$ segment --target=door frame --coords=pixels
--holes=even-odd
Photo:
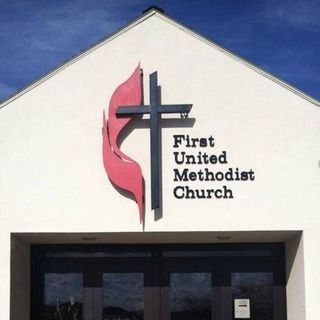
[[[273,272],[273,300],[274,320],[286,320],[286,293],[285,252],[283,243],[249,243],[245,244],[154,244],[140,245],[136,244],[84,245],[31,245],[31,319],[37,318],[41,309],[42,296],[45,272],[84,272],[84,298],[96,302],[83,309],[84,320],[100,320],[101,314],[101,306],[102,288],[102,271],[123,272],[144,272],[145,295],[144,304],[144,320],[170,320],[169,299],[169,272],[210,272],[212,276],[212,290],[214,298],[212,301],[213,319],[222,320],[233,320],[233,312],[231,278],[232,272]],[[97,251],[101,256],[96,256]]]

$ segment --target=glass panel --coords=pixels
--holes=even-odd
[[[172,273],[170,276],[170,304],[171,320],[211,320],[212,314],[212,297],[211,274],[207,273]]]
[[[232,273],[232,293],[233,299],[249,299],[250,308],[250,320],[273,320],[273,273]],[[236,319],[234,312],[234,319]]]
[[[44,273],[44,302],[42,316],[42,320],[82,320],[83,292],[83,275],[78,273]]]
[[[103,320],[143,320],[144,298],[144,290],[143,273],[105,273],[103,276]]]

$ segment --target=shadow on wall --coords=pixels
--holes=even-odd
[[[286,289],[287,293],[287,301],[288,319],[297,320],[301,320],[306,319],[305,298],[305,276],[304,263],[303,238],[303,234],[301,230],[297,235],[294,236],[285,243],[286,253],[286,281],[287,285]]]
[[[10,287],[10,320],[29,320],[30,310],[30,245],[20,240],[13,234],[11,234],[11,255],[10,272],[11,276]]]

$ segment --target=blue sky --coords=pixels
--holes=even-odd
[[[121,0],[36,0],[0,0],[0,101],[4,99],[79,52],[138,16],[150,5],[156,5],[163,8],[169,16],[183,23],[234,52],[320,100],[320,0]]]

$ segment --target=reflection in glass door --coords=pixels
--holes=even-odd
[[[83,275],[80,273],[44,273],[44,293],[41,320],[82,320],[83,298]]]
[[[171,320],[212,320],[212,297],[211,274],[207,273],[171,273],[170,278],[170,308]]]

